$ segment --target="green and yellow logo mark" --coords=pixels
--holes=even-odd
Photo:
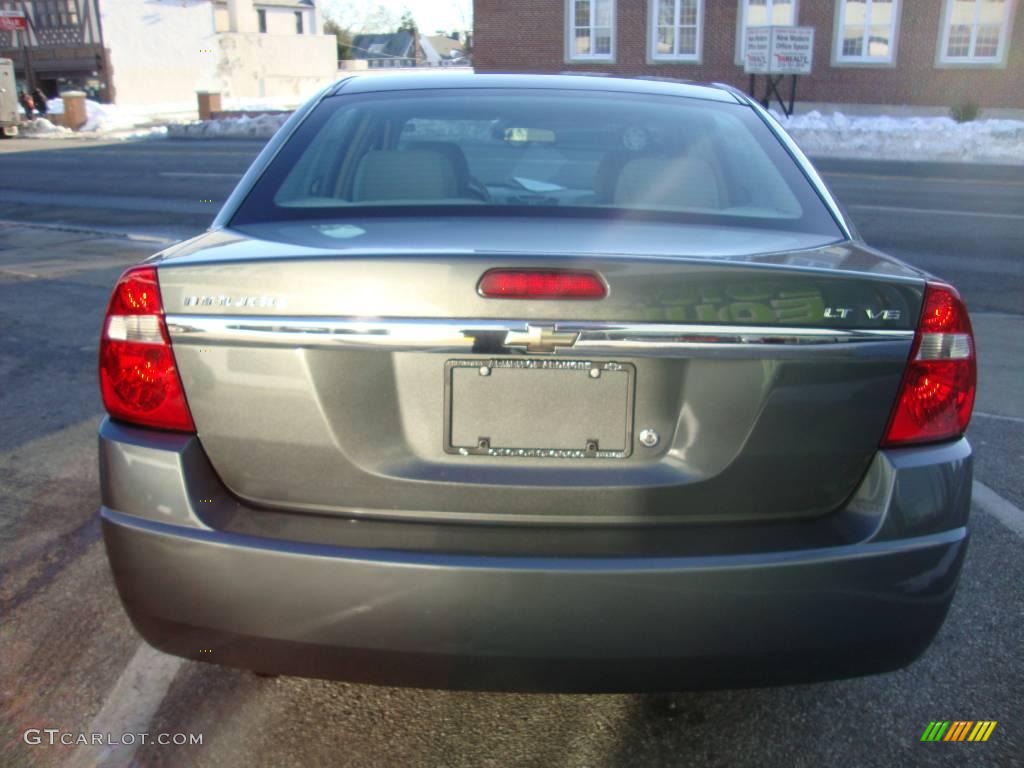
[[[925,742],[948,741],[960,742],[965,741],[979,742],[988,740],[997,724],[997,721],[931,721],[922,735],[920,741]]]

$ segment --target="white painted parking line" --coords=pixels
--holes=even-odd
[[[33,279],[38,279],[39,275],[35,273],[21,271],[16,269],[4,268],[0,268],[0,275],[8,275],[18,277]]]
[[[981,482],[975,481],[973,485],[972,503],[979,509],[995,517],[1019,537],[1024,538],[1024,511]]]
[[[847,178],[902,182],[930,182],[949,183],[961,185],[966,184],[992,185],[999,186],[1024,186],[1024,181],[1018,181],[1007,179],[986,179],[974,177],[956,178],[951,177],[891,175],[840,171],[819,171],[824,177]]]
[[[148,732],[151,721],[183,663],[183,659],[162,653],[142,642],[107,697],[103,706],[88,728],[88,733],[111,734],[110,741],[117,741],[122,734],[138,734]],[[68,768],[126,768],[131,765],[136,751],[140,745],[137,735],[133,744],[116,746],[98,745],[79,746],[66,764]]]
[[[901,213],[967,217],[1015,220],[1024,220],[1024,214],[1004,213],[998,213],[978,211],[918,208],[865,204],[853,204],[845,206],[847,209],[854,210],[876,211],[896,214]]]
[[[201,151],[194,153],[202,158],[211,157],[233,157],[253,159],[266,141],[260,141],[258,147],[253,141],[254,149],[241,151],[212,151],[199,148],[197,144],[202,144],[202,140],[186,139],[182,143],[191,144],[195,143]],[[109,154],[124,157],[126,148],[131,150],[132,146],[118,140],[117,146],[105,144],[94,150],[90,149],[89,157],[103,154]],[[161,156],[172,156],[180,159],[182,151],[180,148],[157,149],[152,146],[152,142],[147,142],[144,153],[146,157]],[[246,143],[245,140],[231,139],[230,143]]]
[[[237,179],[241,177],[242,173],[204,172],[160,172],[159,175],[165,177],[179,177],[183,178],[198,177],[207,177],[212,178],[216,177],[223,178],[232,178]]]
[[[156,212],[164,215],[179,214],[207,215],[212,218],[219,206],[201,202],[193,198],[189,199],[145,196],[139,195],[115,195],[81,192],[44,192],[29,190],[16,190],[0,188],[0,202],[41,206],[105,209],[121,211],[141,211]]]
[[[162,236],[143,233],[125,232],[113,228],[97,227],[87,227],[76,225],[42,222],[28,222],[5,219],[0,219],[0,227],[7,227],[23,229],[41,229],[105,237],[123,238],[134,241],[153,243],[159,245],[168,245],[178,242],[179,238]]]
[[[996,420],[1008,421],[1010,422],[1024,424],[1024,418],[1020,417],[997,414],[979,411],[974,411],[973,416]]]

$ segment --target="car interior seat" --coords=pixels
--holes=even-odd
[[[718,209],[722,207],[722,197],[719,178],[713,166],[705,159],[688,154],[681,156],[646,156],[633,158],[625,162],[618,174],[614,187],[613,202],[618,205],[634,208],[675,209]]]
[[[485,201],[489,200],[490,198],[485,186],[471,175],[466,155],[460,146],[454,142],[433,140],[424,140],[410,143],[406,149],[410,151],[425,151],[438,152],[445,155],[455,173],[458,195],[460,197],[470,197]]]
[[[369,152],[361,158],[355,172],[353,185],[352,198],[355,202],[369,201],[450,199],[459,197],[457,168],[449,155],[439,151],[413,150],[378,150]]]

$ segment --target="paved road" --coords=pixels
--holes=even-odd
[[[556,696],[480,694],[393,689],[254,675],[191,662],[168,666],[145,652],[119,607],[99,541],[94,436],[101,409],[94,383],[96,335],[108,289],[120,269],[158,248],[151,242],[65,230],[0,224],[0,658],[0,766],[90,764],[91,758],[70,747],[28,746],[20,738],[27,727],[87,731],[96,723],[136,722],[148,732],[202,732],[203,747],[142,747],[134,756],[140,766],[215,765],[637,766],[1020,765],[1024,739],[1021,649],[1024,645],[1024,529],[1013,509],[976,506],[971,551],[952,613],[931,650],[911,668],[889,675],[813,686],[659,696]],[[1024,178],[1001,169],[834,162],[821,164],[868,240],[962,285],[975,314],[982,365],[978,410],[970,435],[978,452],[977,477],[1003,497],[1023,507],[1024,411]],[[183,237],[207,224],[211,214],[202,199],[222,200],[259,145],[247,142],[163,142],[114,145],[0,142],[0,217]],[[998,719],[994,737],[984,745],[924,745],[917,741],[928,720]],[[166,691],[145,676],[164,676]],[[1018,532],[993,513],[1003,510]],[[135,698],[156,686],[160,695]]]

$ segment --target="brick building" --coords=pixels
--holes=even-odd
[[[800,101],[945,106],[974,102],[983,107],[1024,108],[1024,22],[1019,7],[1022,0],[474,0],[474,66],[478,72],[544,72],[590,70],[629,75],[649,75],[730,83],[746,90],[750,81],[742,68],[745,28],[767,24],[809,26],[815,29],[813,73],[800,78],[798,96]]]

